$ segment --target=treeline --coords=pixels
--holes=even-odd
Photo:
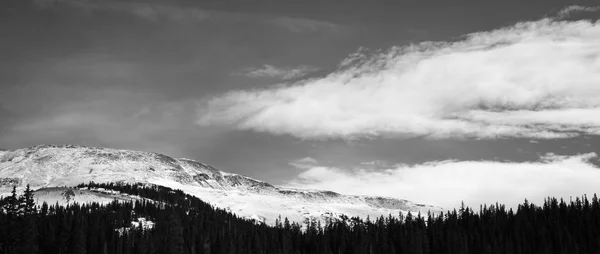
[[[600,253],[600,204],[596,195],[590,200],[585,196],[568,202],[551,198],[547,199],[543,206],[537,206],[526,201],[514,211],[501,205],[483,206],[476,211],[467,207],[441,214],[421,216],[413,214],[362,219],[355,217],[321,223],[308,220],[302,225],[279,219],[271,226],[256,223],[238,217],[222,209],[215,208],[195,197],[186,194],[181,191],[158,186],[119,184],[99,184],[91,183],[77,187],[112,190],[141,197],[133,202],[113,202],[102,205],[97,203],[62,206],[44,204],[36,207],[33,201],[33,193],[29,188],[20,197],[14,190],[12,195],[1,200],[0,225],[0,253],[71,253],[76,254],[97,253],[101,254],[160,253],[192,254],[197,253],[362,253],[452,254],[520,253],[542,254],[546,253],[583,254]],[[153,227],[143,227],[137,218],[144,218],[155,223]]]

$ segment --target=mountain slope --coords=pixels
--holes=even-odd
[[[8,193],[13,185],[21,187],[29,183],[33,188],[44,188],[75,185],[92,181],[97,182],[115,182],[148,183],[182,190],[216,206],[227,209],[239,215],[271,223],[280,215],[295,221],[302,221],[306,218],[314,218],[320,220],[337,217],[341,215],[365,217],[412,212],[440,211],[438,208],[391,198],[344,195],[329,191],[288,189],[271,185],[265,182],[241,175],[220,171],[208,165],[189,159],[176,159],[162,154],[136,151],[63,145],[40,145],[23,149],[0,151],[0,193]]]
[[[102,190],[93,190],[64,187],[50,187],[48,188],[41,188],[34,191],[34,196],[37,203],[45,202],[51,205],[55,204],[64,205],[76,203],[88,203],[95,202],[101,204],[111,203],[115,199],[119,201],[132,201],[141,200],[142,198],[121,193]]]

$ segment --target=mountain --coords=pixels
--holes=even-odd
[[[22,187],[29,184],[40,193],[39,200],[68,202],[67,196],[76,200],[82,195],[88,195],[80,200],[98,199],[106,200],[106,196],[99,197],[94,193],[73,191],[67,194],[68,190],[54,187],[66,187],[89,182],[120,182],[154,184],[184,191],[218,207],[226,209],[241,216],[272,224],[279,215],[286,217],[293,221],[301,222],[307,218],[321,220],[338,217],[343,214],[347,216],[373,217],[383,215],[413,212],[439,212],[442,208],[415,203],[405,200],[382,197],[344,195],[329,191],[293,189],[280,187],[242,175],[224,172],[197,161],[182,158],[178,159],[157,153],[67,145],[39,145],[22,149],[0,151],[0,194],[6,195],[13,186]],[[118,197],[127,199],[132,197]]]

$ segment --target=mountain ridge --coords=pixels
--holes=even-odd
[[[12,186],[23,186],[28,183],[34,188],[44,188],[66,186],[71,186],[92,181],[97,182],[110,182],[149,183],[182,190],[217,206],[245,216],[263,217],[270,222],[274,221],[277,214],[285,215],[296,221],[312,218],[322,219],[343,214],[348,216],[361,215],[372,216],[412,212],[440,211],[440,208],[389,197],[359,196],[346,195],[326,190],[307,190],[287,188],[273,185],[266,182],[238,174],[221,171],[209,165],[191,159],[175,158],[159,153],[97,147],[90,147],[71,145],[39,145],[20,149],[0,151],[0,193],[5,192]]]

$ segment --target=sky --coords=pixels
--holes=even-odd
[[[545,196],[572,197],[599,192],[600,100],[600,9],[590,1],[461,1],[450,4],[445,1],[258,1],[10,0],[0,2],[0,149],[15,149],[41,144],[67,144],[140,150],[199,160],[229,172],[238,173],[283,186],[331,190],[346,194],[391,196],[451,208],[464,202],[470,206],[500,202],[513,207],[526,198],[540,204]]]

